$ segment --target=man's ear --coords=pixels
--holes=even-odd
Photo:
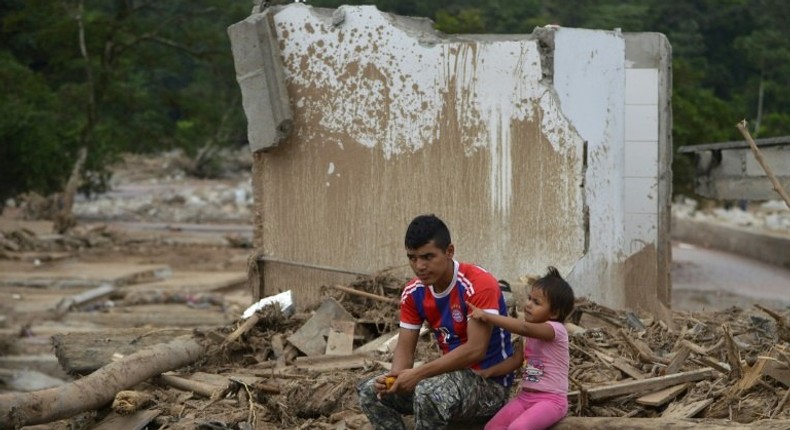
[[[454,246],[453,244],[449,244],[446,251],[445,252],[446,255],[451,258],[454,256]]]

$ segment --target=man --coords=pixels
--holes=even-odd
[[[422,215],[415,218],[408,227],[405,238],[406,253],[416,277],[405,286],[401,298],[399,338],[394,353],[390,372],[362,382],[358,387],[360,406],[376,429],[405,429],[401,414],[414,414],[416,430],[433,430],[446,428],[449,421],[488,417],[494,414],[506,403],[508,387],[512,384],[512,374],[496,378],[483,378],[473,371],[494,366],[514,354],[509,332],[469,318],[468,302],[488,312],[506,315],[506,305],[497,280],[489,273],[474,265],[455,261],[449,230],[443,221],[433,215]],[[414,369],[415,354],[420,328],[425,321],[432,328],[442,353],[441,357]]]

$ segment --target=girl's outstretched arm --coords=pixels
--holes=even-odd
[[[490,323],[513,333],[538,339],[548,341],[553,340],[555,335],[553,327],[546,322],[540,323],[533,323],[515,318],[487,312],[467,302],[470,310],[468,317],[471,319],[476,319],[485,323]]]
[[[491,367],[477,371],[478,374],[487,378],[501,376],[508,374],[518,369],[523,365],[524,357],[523,338],[519,338],[513,345],[514,351],[513,355],[512,355],[503,361]]]

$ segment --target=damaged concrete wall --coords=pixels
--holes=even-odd
[[[714,199],[723,199],[768,200],[781,198],[780,194],[776,191],[765,170],[756,157],[748,142],[742,140],[680,147],[679,152],[691,155],[696,168],[695,183],[695,192],[700,195]],[[790,136],[753,139],[766,164],[782,187],[786,190],[790,189]]]
[[[452,231],[458,259],[480,263],[500,278],[517,282],[522,275],[543,273],[550,264],[569,274],[578,294],[615,306],[625,306],[625,239],[624,152],[626,76],[625,41],[618,32],[566,29],[543,29],[532,35],[441,37],[431,30],[430,21],[392,16],[365,6],[326,10],[295,4],[265,12],[273,15],[293,117],[293,133],[277,147],[255,154],[253,181],[256,204],[255,232],[259,253],[282,261],[262,264],[260,297],[295,288],[298,306],[316,302],[322,285],[348,281],[351,275],[318,269],[298,270],[300,263],[369,274],[389,267],[398,274],[408,274],[402,235],[412,216],[432,212],[446,220]],[[235,56],[244,54],[243,39],[253,17],[230,28]],[[655,298],[656,283],[647,287]]]
[[[670,278],[671,254],[672,143],[671,76],[671,49],[667,37],[658,33],[626,33],[625,37],[626,47],[626,109],[624,186],[625,190],[625,229],[626,281],[626,301],[630,306],[650,308],[653,303],[671,304],[671,282]],[[655,296],[646,293],[651,291],[655,284]]]

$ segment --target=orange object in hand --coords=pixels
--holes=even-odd
[[[396,376],[387,376],[385,379],[385,385],[388,391],[392,386],[395,382],[396,378]]]

